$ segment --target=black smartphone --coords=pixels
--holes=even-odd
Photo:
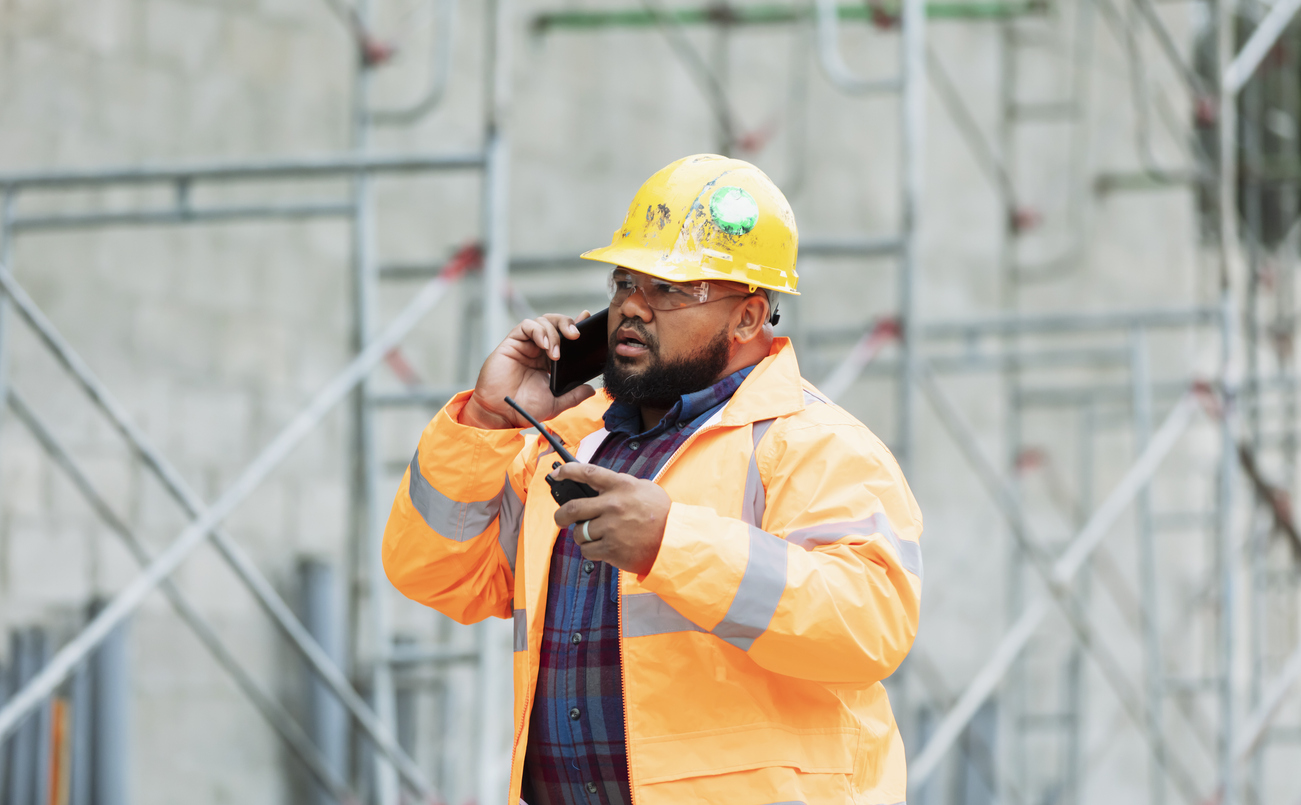
[[[578,338],[573,340],[562,337],[559,360],[550,361],[550,389],[553,395],[558,397],[603,373],[608,353],[608,307],[576,324],[580,334]]]

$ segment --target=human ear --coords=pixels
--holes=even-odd
[[[761,333],[769,315],[769,303],[763,294],[755,294],[747,297],[737,309],[736,322],[733,327],[733,339],[741,344],[748,343]]]

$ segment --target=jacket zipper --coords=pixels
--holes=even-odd
[[[619,631],[618,635],[620,651],[620,681],[625,723],[625,755],[627,759],[630,799],[629,805],[634,805],[636,800],[634,784],[629,722],[629,707],[624,669],[623,606],[623,583],[624,573],[618,575],[618,599],[617,614]],[[656,483],[676,459],[700,434],[722,427],[720,422],[696,431],[672,454],[652,480]]]
[[[623,668],[624,652],[623,627],[623,573],[617,575],[618,593],[617,618],[619,630],[618,634],[620,653],[620,681],[625,723],[625,751],[628,773],[630,805],[634,805],[635,799],[632,769],[631,747],[629,725],[629,709],[625,676]]]
[[[620,681],[625,723],[625,754],[628,765],[630,805],[634,805],[635,799],[632,769],[632,758],[629,727],[627,689],[623,666],[624,649],[623,626],[623,574],[618,575],[618,595],[617,616],[619,631],[618,635],[620,651]],[[723,427],[720,422],[697,430],[672,454],[652,480],[656,482],[675,461],[679,455],[703,433]],[[533,692],[531,688],[526,696],[525,703],[512,747],[512,770],[519,743],[532,702]],[[532,659],[532,651],[529,655],[530,666]]]

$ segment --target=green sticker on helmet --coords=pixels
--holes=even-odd
[[[717,189],[713,194],[710,203],[710,213],[715,224],[725,232],[731,235],[743,235],[752,230],[757,222],[759,214],[757,203],[749,193],[740,187],[728,186]]]

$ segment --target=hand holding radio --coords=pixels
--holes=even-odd
[[[580,338],[579,323],[591,317],[586,310],[577,319],[553,313],[520,322],[486,360],[479,374],[473,394],[460,413],[463,424],[490,429],[523,428],[530,424],[504,402],[505,396],[512,396],[545,421],[580,403],[595,393],[591,386],[579,384],[556,396],[551,390],[552,363],[561,356],[561,345]]]

